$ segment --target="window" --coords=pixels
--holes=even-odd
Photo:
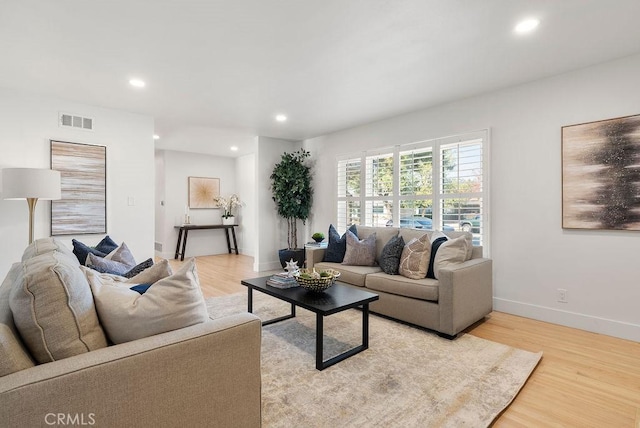
[[[351,223],[372,226],[394,226],[424,229],[459,230],[472,232],[475,245],[488,246],[487,239],[488,219],[486,207],[487,195],[487,130],[478,132],[398,146],[391,148],[366,152],[338,159],[337,166],[338,185],[337,190],[338,213],[337,222],[338,229],[344,231]]]

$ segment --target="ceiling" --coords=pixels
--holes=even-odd
[[[154,116],[160,147],[170,148],[196,136],[202,140],[189,150],[229,155],[229,144],[244,144],[256,135],[298,140],[331,132],[637,53],[640,49],[640,0],[273,0],[179,0],[98,1],[76,0],[0,0],[0,86]],[[542,21],[537,31],[525,36],[514,34],[513,27],[520,19],[534,15]],[[145,80],[146,88],[133,88],[127,83],[132,76]],[[277,113],[286,113],[289,119],[282,124],[273,120]]]

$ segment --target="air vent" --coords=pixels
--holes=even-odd
[[[66,113],[59,113],[59,125],[63,127],[68,127],[78,129],[88,130],[92,131],[93,129],[94,119]]]
[[[155,251],[162,252],[163,246],[163,244],[159,242],[155,242]]]

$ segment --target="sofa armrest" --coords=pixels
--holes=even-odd
[[[326,248],[306,248],[306,268],[312,270],[315,264],[323,261]]]
[[[485,258],[477,258],[439,270],[439,284],[440,332],[453,336],[462,330],[491,312],[493,299],[492,276],[492,260]]]
[[[3,377],[0,387],[0,421],[8,426],[48,426],[63,414],[67,426],[72,419],[76,424],[103,426],[223,426],[258,427],[261,423],[261,377],[260,368],[261,322],[256,316],[246,313],[226,317],[150,337],[101,349],[17,372]]]

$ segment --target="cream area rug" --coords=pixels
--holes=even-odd
[[[295,318],[264,326],[262,330],[262,427],[486,427],[512,402],[541,358],[542,353],[535,354],[464,334],[451,342],[432,333],[371,314],[369,322],[370,337],[368,349],[322,371],[315,370],[315,314],[298,307]],[[324,360],[361,343],[361,311],[353,309],[324,318]],[[247,294],[241,293],[207,300],[209,311],[214,318],[247,310]],[[264,320],[288,314],[290,305],[259,292],[253,292],[254,313]]]

